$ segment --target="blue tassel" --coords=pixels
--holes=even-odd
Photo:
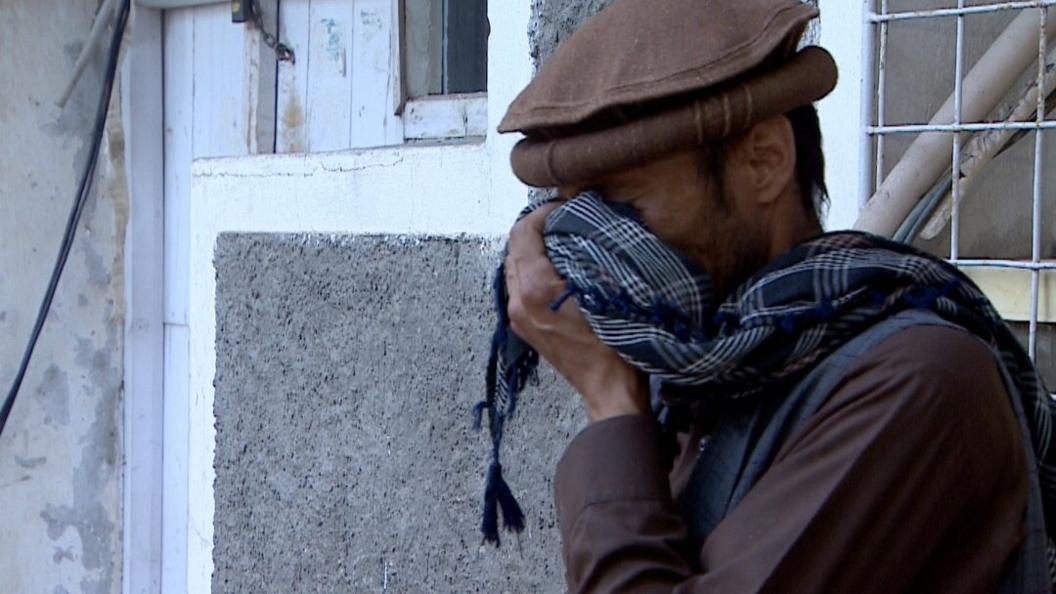
[[[498,548],[500,541],[498,530],[498,488],[497,481],[501,479],[501,471],[499,465],[493,461],[487,475],[484,497],[484,509],[481,529],[484,541],[492,543]]]
[[[489,406],[488,402],[486,400],[478,402],[473,408],[474,420],[474,428],[477,432],[481,429],[482,425],[483,412]]]
[[[498,527],[498,514],[501,509],[504,527],[508,530],[519,533],[525,529],[525,516],[502,475],[501,465],[497,462],[492,462],[488,472],[484,499],[484,516],[482,522],[482,532],[484,540],[499,546],[500,542]]]
[[[501,467],[498,473],[497,493],[500,510],[502,514],[504,527],[508,530],[518,533],[522,532],[525,527],[525,517],[523,512],[508,486],[501,476]]]

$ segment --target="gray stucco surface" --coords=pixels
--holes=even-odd
[[[563,448],[583,424],[576,401],[550,371],[543,371],[540,386],[529,389],[507,434],[503,468],[529,519],[520,541],[507,535],[500,549],[480,545],[480,504],[489,448],[486,433],[472,430],[470,409],[482,396],[490,324],[490,281],[496,250],[478,239],[438,239],[299,235],[223,234],[216,245],[217,325],[214,592],[562,592],[563,574],[552,499],[552,472]]]
[[[617,0],[532,0],[532,10],[528,33],[531,59],[536,67],[547,61],[559,44],[570,36],[588,19]]]
[[[123,256],[128,202],[123,176],[122,132],[119,124],[109,127],[93,194],[87,203],[70,257],[45,328],[0,444],[0,592],[112,594],[121,590],[121,404],[124,304]],[[103,73],[102,47],[94,55],[65,109],[55,107],[86,39],[99,3],[95,0],[0,0],[0,79],[6,83],[0,93],[0,301],[0,397],[6,396],[31,330],[52,269],[81,171],[90,147],[90,134]],[[110,113],[120,123],[120,110]]]

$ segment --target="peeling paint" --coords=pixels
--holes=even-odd
[[[67,373],[53,363],[45,369],[42,380],[36,390],[36,396],[42,407],[44,414],[44,425],[58,424],[63,426],[69,424],[70,419],[69,406],[69,389]]]
[[[5,488],[13,486],[17,484],[31,480],[31,476],[27,475],[23,475],[18,479],[4,484],[0,484],[0,488]]]
[[[286,151],[294,153],[306,152],[304,123],[305,123],[304,111],[297,94],[290,92],[288,101],[285,106],[281,115],[282,127],[282,136]]]
[[[80,463],[74,469],[72,503],[67,505],[47,504],[39,516],[46,525],[48,539],[58,541],[69,528],[75,530],[81,542],[81,564],[93,576],[83,578],[81,582],[82,592],[95,593],[109,592],[116,570],[113,550],[120,545],[115,539],[116,528],[109,512],[102,499],[115,472],[116,457],[117,415],[113,405],[117,393],[114,370],[109,366],[109,356],[102,350],[93,351],[90,362],[84,360],[83,355],[78,356],[78,364],[91,366],[90,376],[111,394],[112,398],[100,398],[95,410],[95,417],[86,434],[81,437],[82,450]],[[80,341],[78,347],[83,348],[90,341]]]
[[[344,59],[345,51],[342,30],[333,18],[325,18],[320,20],[320,22],[326,30],[327,39],[324,47],[331,61],[338,62]]]
[[[317,63],[344,77],[348,77],[348,55],[345,37],[345,25],[332,18],[323,18],[318,21],[323,29],[322,53],[324,60]]]
[[[32,458],[24,458],[16,455],[14,458],[16,464],[25,469],[33,469],[47,462],[47,457],[43,456]]]
[[[60,547],[56,546],[54,555],[53,556],[53,561],[55,564],[59,564],[64,561],[75,561],[75,557],[72,547]]]
[[[85,244],[81,250],[84,256],[84,262],[88,275],[88,279],[91,284],[100,287],[105,287],[109,285],[110,281],[110,275],[105,265],[102,257],[96,249],[89,244]]]
[[[364,10],[360,12],[360,22],[363,27],[363,37],[365,41],[369,41],[384,29],[384,22],[381,16],[371,11]]]

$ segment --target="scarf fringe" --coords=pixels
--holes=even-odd
[[[484,514],[481,528],[484,540],[497,546],[501,544],[498,527],[498,515],[501,510],[504,528],[515,533],[521,533],[525,527],[525,517],[521,508],[502,475],[501,465],[497,461],[493,461],[488,470],[484,499]]]

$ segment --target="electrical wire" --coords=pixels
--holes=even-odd
[[[3,432],[26,373],[56,292],[57,287],[68,258],[80,219],[90,194],[103,138],[114,83],[116,76],[122,42],[130,11],[130,0],[123,0],[114,22],[105,74],[95,118],[91,147],[79,185],[78,192],[68,218],[57,258],[28,343],[12,385],[0,410],[0,437]]]

